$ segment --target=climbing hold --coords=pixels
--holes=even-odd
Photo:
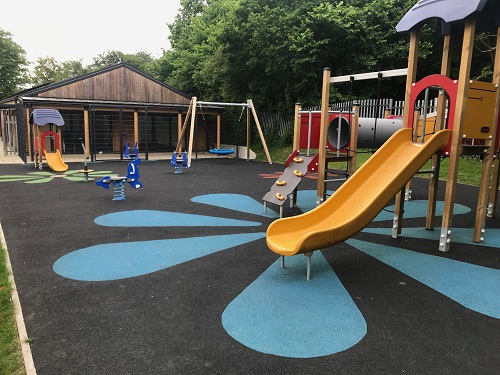
[[[293,170],[295,171],[293,172],[295,176],[300,177],[304,176],[303,175],[303,173],[297,170]]]
[[[276,181],[276,185],[281,186],[285,186],[287,183],[285,180],[281,181],[277,180],[279,181]]]
[[[285,198],[282,194],[278,193],[276,193],[277,200],[278,199],[281,201],[285,200]]]

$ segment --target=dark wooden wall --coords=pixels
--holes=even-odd
[[[184,104],[189,104],[190,100],[177,92],[125,67],[119,67],[119,68],[99,74],[40,93],[38,97],[52,97],[70,99],[101,100],[142,102],[159,103]]]

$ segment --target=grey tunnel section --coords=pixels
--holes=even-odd
[[[394,134],[398,130],[402,129],[402,118],[385,119],[377,118],[363,118],[359,117],[358,131],[357,148],[378,148]],[[329,145],[336,149],[342,149],[348,146],[350,139],[350,129],[351,125],[348,119],[341,117],[336,117],[330,123],[327,131]]]

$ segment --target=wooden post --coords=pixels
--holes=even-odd
[[[418,126],[421,119],[421,114],[420,110],[416,109],[415,109],[413,113],[413,125],[414,123],[413,132],[412,131],[413,135],[412,141],[414,142],[417,142],[418,136]],[[423,135],[422,133],[422,137],[423,139]]]
[[[498,157],[494,159],[493,166],[493,173],[490,190],[488,209],[487,216],[490,217],[496,217],[496,208],[497,204],[500,175],[499,168],[500,170],[500,162]],[[500,55],[499,57],[500,49],[500,27],[497,32],[497,40],[495,60],[494,73],[492,82],[500,86]],[[495,116],[496,120],[495,124],[498,124],[498,116],[500,116],[498,112],[499,106],[497,103]],[[497,99],[498,101],[499,94],[497,94]],[[496,129],[497,133],[498,133],[499,129]],[[494,149],[495,153],[499,150],[495,150]]]
[[[37,137],[36,128],[35,126],[32,126],[32,133],[31,131],[34,151],[33,159],[35,163],[35,168],[37,168],[39,167],[38,160],[38,151],[36,147],[38,145],[39,141],[37,141]]]
[[[195,129],[196,113],[196,108],[197,98],[193,96],[192,100],[191,109],[191,117],[190,130],[188,148],[188,166],[192,165],[191,164],[192,156],[193,142]]]
[[[61,127],[57,126],[55,126],[56,130],[56,135],[58,139],[58,143],[59,147],[57,148],[61,154],[61,156],[63,152],[62,145],[62,134]]]
[[[484,240],[483,235],[485,228],[486,217],[489,194],[494,194],[494,192],[490,190],[490,179],[492,166],[496,150],[494,149],[498,128],[497,130],[500,102],[500,28],[497,29],[497,38],[493,78],[493,83],[496,84],[496,99],[494,111],[494,125],[491,137],[485,144],[489,146],[487,155],[484,155],[482,163],[482,170],[480,184],[480,188],[477,206],[473,240],[476,242],[481,242]],[[498,185],[495,189],[498,190]]]
[[[84,121],[84,140],[85,154],[87,158],[89,157],[90,153],[90,138],[89,117],[89,113],[88,109],[84,109],[83,117]]]
[[[464,115],[468,93],[473,47],[476,21],[475,18],[470,18],[465,22],[459,78],[458,80],[457,99],[453,128],[448,175],[445,196],[439,248],[440,251],[448,251],[449,249],[453,213],[453,209],[455,197],[461,146],[464,120]]]
[[[295,105],[294,120],[294,129],[293,148],[291,148],[295,151],[300,149],[300,139],[301,123],[300,112],[302,107],[300,103],[296,103]]]
[[[42,164],[42,141],[40,138],[42,131],[40,130],[40,126],[34,124],[33,129],[33,133],[36,138],[36,142],[38,146],[37,152],[35,158],[36,158],[36,162],[35,167],[39,169]]]
[[[433,230],[435,226],[435,219],[436,207],[438,188],[441,159],[440,155],[433,155],[431,165],[433,172],[429,180],[428,201],[428,205],[426,217],[426,229]],[[449,34],[444,36],[441,69],[441,75],[449,76],[451,63],[450,52],[450,44],[451,38]],[[436,126],[435,131],[444,129],[445,118],[446,114],[446,99],[444,92],[440,92],[437,103]]]
[[[356,103],[353,106],[353,112],[351,124],[350,146],[349,147],[352,151],[352,157],[349,163],[349,175],[353,175],[356,170],[356,166],[357,144],[358,135],[359,119],[360,105]]]
[[[139,135],[139,120],[138,111],[136,110],[134,110],[134,131],[134,146],[137,142],[138,145]]]
[[[318,173],[317,186],[317,199],[316,204],[319,205],[325,200],[325,188],[324,183],[325,179],[326,159],[326,153],[327,135],[329,123],[329,114],[330,80],[331,72],[330,68],[325,68],[323,72],[322,100],[319,145]]]
[[[182,119],[182,113],[183,112],[179,111],[177,117],[177,135],[178,141],[181,139],[182,135],[183,122]],[[176,147],[176,152],[178,152],[177,148]]]
[[[408,68],[405,92],[405,99],[402,128],[408,128],[409,116],[413,116],[413,108],[410,108],[410,97],[412,86],[416,79],[420,34],[419,30],[412,30],[410,34],[410,41],[408,63]],[[393,222],[392,237],[397,238],[401,232],[404,207],[404,199],[406,187],[404,187],[396,196],[394,218]]]
[[[292,149],[293,151],[298,150],[300,150],[301,128],[301,116],[300,112],[302,108],[301,104],[296,102],[295,106],[294,117],[294,135]],[[297,186],[293,191],[293,192],[291,203],[292,208],[297,202],[297,196],[298,198],[297,190]]]
[[[261,141],[263,145],[266,156],[269,163],[270,164],[272,164],[271,156],[270,156],[266,142],[261,127],[259,120],[257,116],[255,108],[251,99],[247,101],[249,105],[253,115],[254,120],[258,130]]]
[[[187,127],[187,125],[189,121],[193,111],[196,104],[196,97],[193,97],[191,100],[184,122],[183,126],[178,135],[178,142],[176,148],[176,152],[181,152],[182,150],[182,143]]]

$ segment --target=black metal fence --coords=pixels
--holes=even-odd
[[[391,115],[402,116],[404,109],[404,101],[398,101],[391,99],[367,99],[354,101],[360,105],[360,117],[371,118],[383,118],[387,110]],[[273,134],[278,134],[280,137],[293,131],[293,115],[278,113],[262,113],[259,118],[263,129],[264,135]],[[425,100],[416,100],[416,109],[419,109],[422,114],[425,110],[428,116],[435,112],[437,107],[437,98],[428,100],[426,105]],[[350,112],[352,109],[353,101],[344,101],[346,102],[333,103],[330,108],[334,111]],[[312,107],[302,108],[306,111],[320,111],[321,107]]]

